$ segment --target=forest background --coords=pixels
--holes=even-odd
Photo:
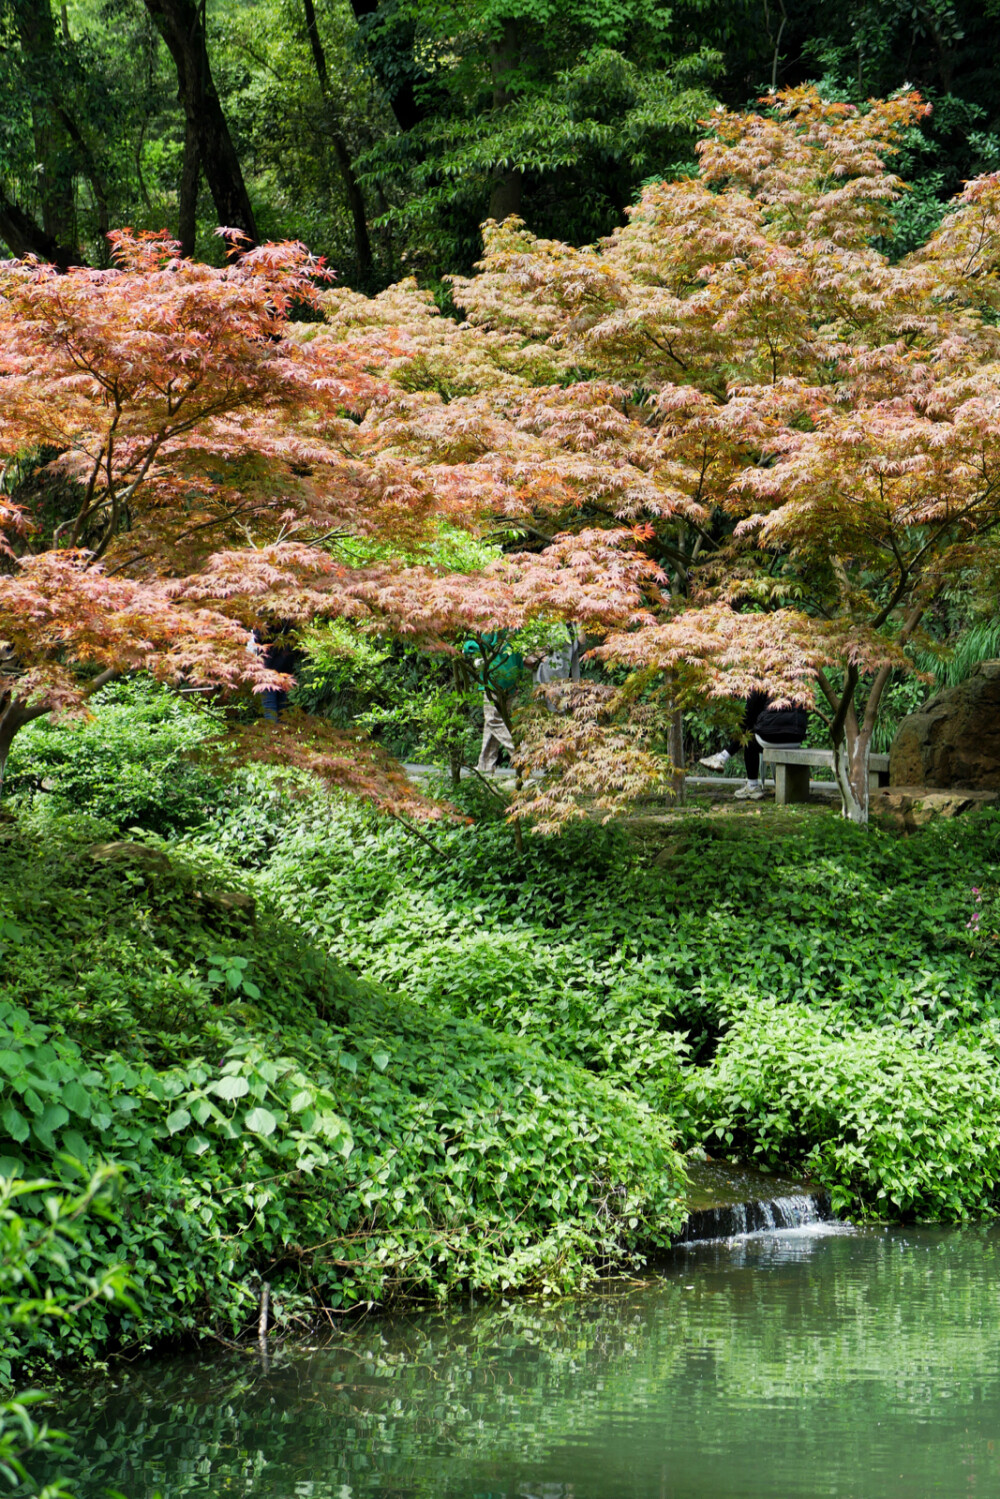
[[[0,239],[15,256],[33,252],[60,263],[110,264],[109,228],[168,229],[186,253],[220,262],[216,225],[239,228],[255,240],[297,238],[334,265],[340,284],[371,292],[414,273],[447,303],[442,277],[469,271],[481,249],[480,222],[518,212],[534,233],[584,245],[615,229],[644,182],[690,170],[698,121],[717,101],[738,110],[766,91],[819,80],[824,96],[859,101],[914,87],[934,110],[895,165],[913,190],[898,212],[896,253],[903,254],[928,233],[961,183],[1000,162],[1000,83],[992,57],[998,5],[958,0],[785,4],[783,0],[691,0],[667,7],[656,0],[352,0],[29,0],[2,0],[0,17]]]

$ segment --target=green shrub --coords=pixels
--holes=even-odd
[[[787,819],[777,834],[765,825],[674,824],[642,857],[621,830],[584,829],[555,843],[529,838],[524,858],[515,857],[508,829],[492,826],[432,830],[439,854],[355,810],[330,808],[325,822],[311,813],[286,826],[257,879],[326,950],[430,1006],[473,1017],[591,1069],[670,1117],[688,1143],[807,1165],[832,1188],[838,1204],[890,1217],[947,1218],[994,1210],[991,1131],[1000,1125],[1000,1102],[988,1087],[969,1092],[971,1112],[954,1134],[934,1117],[932,1083],[948,1098],[953,1081],[984,1061],[968,1051],[993,1035],[1000,1013],[995,977],[995,891],[1000,859],[1000,819],[993,814],[901,839],[828,819]],[[778,1107],[791,1076],[803,1106],[822,1100],[823,1124]],[[747,1042],[751,1018],[770,1017],[759,1053]],[[970,1171],[960,1180],[963,1143],[974,1135],[988,1144],[970,1154]],[[804,1016],[817,1032],[809,1051],[797,1044]]]
[[[459,1287],[580,1287],[602,1262],[615,1263],[664,1240],[677,1221],[680,1170],[672,1139],[808,1167],[832,1188],[838,1204],[885,1216],[956,1217],[993,1210],[999,1107],[991,1085],[1000,1012],[995,980],[1000,818],[993,814],[928,828],[909,840],[811,815],[576,828],[557,841],[527,835],[522,856],[502,822],[410,829],[319,793],[306,778],[255,768],[221,779],[204,824],[170,842],[102,847],[123,818],[59,814],[54,795],[38,797],[0,851],[0,995],[8,1040],[0,1048],[8,1165],[52,1176],[66,1150],[89,1166],[109,1157],[123,1168],[119,1221],[96,1232],[72,1274],[93,1274],[110,1254],[135,1267],[139,1313],[93,1304],[70,1329],[50,1327],[36,1353],[86,1355],[109,1343],[251,1326],[264,1277],[284,1325],[317,1304],[339,1309],[398,1296],[446,1295]]]
[[[94,1174],[81,1191],[60,1193],[52,1181],[38,1180],[31,1182],[0,1177],[0,1479],[18,1492],[38,1492],[39,1486],[25,1464],[35,1465],[42,1455],[67,1457],[60,1434],[33,1418],[32,1411],[45,1397],[40,1390],[13,1392],[14,1360],[25,1334],[54,1321],[69,1321],[80,1309],[53,1291],[54,1272],[63,1280],[73,1280],[75,1297],[91,1303],[98,1300],[130,1304],[128,1273],[120,1263],[102,1266],[97,1274],[69,1276],[69,1269],[77,1258],[86,1217],[108,1213],[115,1173],[104,1169]],[[58,1476],[45,1485],[43,1495],[50,1499],[72,1492]]]
[[[137,827],[160,833],[174,832],[200,825],[217,794],[218,778],[190,757],[200,744],[219,731],[220,717],[211,710],[197,707],[144,677],[106,686],[92,701],[93,718],[57,723],[42,719],[20,731],[12,745],[4,788],[23,795],[49,794],[59,811],[88,812],[120,828]]]
[[[489,1289],[581,1286],[600,1262],[617,1263],[667,1239],[679,1221],[680,1164],[663,1121],[585,1072],[477,1024],[354,980],[295,928],[219,889],[209,866],[132,844],[94,847],[61,834],[60,819],[38,814],[0,845],[0,1171],[63,1178],[108,1159],[122,1171],[122,1192],[114,1225],[95,1227],[64,1274],[75,1285],[112,1257],[132,1268],[138,1313],[94,1301],[72,1320],[33,1333],[28,1351],[37,1357],[90,1357],[111,1342],[145,1343],[210,1327],[239,1331],[253,1321],[262,1277],[272,1282],[278,1319],[320,1305],[340,1309],[406,1295],[445,1296],[461,1285]]]
[[[682,1040],[704,1059],[744,1004],[761,995],[838,1007],[868,1022],[893,1026],[930,1022],[942,1035],[1000,1011],[991,954],[969,942],[970,887],[999,865],[1000,820],[992,815],[906,840],[825,818],[787,819],[778,837],[764,825],[674,824],[644,858],[623,830],[583,827],[556,841],[529,838],[519,859],[505,826],[435,828],[430,835],[441,854],[355,809],[328,806],[325,817],[308,807],[284,828],[259,874],[259,884],[339,960],[417,998],[533,1040],[637,1090],[656,1108],[671,1106]]]
[[[306,774],[273,766],[246,766],[220,779],[213,803],[207,838],[203,847],[226,863],[245,869],[255,869],[265,864],[286,835],[301,824],[304,815],[312,811],[320,818],[325,818],[324,802],[317,799],[315,780]]]
[[[912,1215],[924,1220],[953,1220],[993,1212],[1000,1173],[1000,1029],[994,1021],[974,1032],[941,1038],[928,1031],[862,1027],[804,1006],[760,1000],[751,1004],[726,1036],[712,1065],[687,1078],[693,1112],[709,1138],[770,1164],[796,1162],[831,1190],[834,1208],[893,1218]]]

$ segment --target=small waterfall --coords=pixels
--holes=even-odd
[[[829,1199],[826,1194],[804,1194],[780,1198],[768,1205],[775,1212],[775,1227],[787,1229],[830,1220],[831,1216]]]
[[[734,1238],[785,1230],[832,1221],[829,1197],[824,1193],[803,1193],[795,1195],[725,1204],[693,1210],[676,1242],[685,1243]]]

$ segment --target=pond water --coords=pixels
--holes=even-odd
[[[58,1415],[78,1446],[69,1470],[83,1499],[95,1499],[109,1484],[132,1499],[194,1495],[236,1499],[731,1499],[916,1499],[1000,1494],[1000,1230],[854,1230],[814,1227],[678,1249],[647,1284],[617,1285],[595,1298],[556,1304],[521,1303],[369,1323],[325,1345],[273,1355],[266,1370],[257,1357],[122,1365]]]

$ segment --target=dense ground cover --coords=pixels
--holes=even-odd
[[[96,1298],[74,1319],[46,1325],[37,1347],[71,1355],[210,1329],[229,1336],[252,1325],[265,1278],[285,1326],[317,1304],[337,1310],[398,1295],[448,1294],[462,1287],[581,1286],[595,1266],[664,1243],[678,1220],[679,1145],[808,1168],[854,1213],[947,1220],[992,1211],[1000,1168],[1000,997],[995,993],[1000,817],[933,826],[908,839],[809,813],[720,818],[699,812],[637,828],[581,826],[557,840],[528,837],[519,856],[508,827],[489,816],[420,833],[323,795],[301,777],[258,768],[222,774],[186,758],[198,734],[146,694],[123,694],[86,727],[26,731],[13,766],[14,810],[0,825],[0,1141],[5,1168],[78,1180],[108,1157],[121,1168],[112,1217],[89,1222],[55,1279],[83,1288],[111,1259],[134,1267],[137,1310]],[[114,772],[99,752],[103,724],[119,761]],[[144,783],[132,760],[160,767]]]
[[[400,830],[346,810],[320,822],[307,815],[264,855],[248,850],[262,886],[338,958],[429,1005],[479,1019],[598,1072],[669,1116],[687,1145],[805,1166],[830,1188],[839,1207],[891,1217],[953,1218],[991,1210],[1000,1168],[1000,995],[997,991],[996,883],[1000,864],[1000,818],[935,825],[908,839],[876,830],[860,833],[831,815],[730,820],[691,815],[643,853],[624,829],[584,828],[558,842],[534,840],[519,860],[502,825],[434,832],[439,857]],[[242,825],[261,827],[264,812],[247,805],[219,831],[235,840]]]
[[[270,1280],[279,1323],[318,1304],[336,1311],[397,1295],[442,1295],[466,1285],[484,1289],[581,1286],[597,1261],[614,1262],[640,1246],[664,1241],[678,1221],[679,1166],[664,1123],[598,1079],[512,1038],[353,978],[290,923],[240,903],[192,860],[107,841],[108,824],[43,812],[3,824],[0,847],[0,1107],[3,1171],[80,1180],[61,1156],[68,1151],[88,1172],[104,1157],[120,1166],[120,1194],[111,1219],[93,1221],[54,1279],[82,1289],[111,1257],[133,1266],[137,1311],[97,1300],[42,1332],[37,1345],[63,1355],[93,1354],[108,1343],[143,1343],[210,1328],[231,1335],[254,1322],[263,1278]]]

